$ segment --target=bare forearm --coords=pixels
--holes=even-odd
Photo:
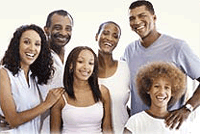
[[[44,102],[40,104],[34,108],[32,108],[32,109],[21,112],[20,112],[13,114],[9,114],[11,115],[7,114],[6,117],[7,117],[6,119],[10,125],[12,127],[16,127],[35,118],[43,113],[48,109],[49,109],[51,105],[45,102]],[[11,117],[8,117],[9,116]]]
[[[50,130],[51,134],[59,134],[61,133],[61,129],[62,125],[61,126],[62,122],[62,117],[61,113],[63,108],[65,104],[63,98],[62,100],[62,96],[55,105],[53,105],[52,109],[51,107],[50,118]]]
[[[200,104],[200,83],[196,90],[192,96],[187,102],[187,103],[191,104],[194,108],[195,110]]]

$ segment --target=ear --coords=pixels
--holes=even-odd
[[[153,18],[154,20],[155,22],[157,20],[157,16],[155,14]]]
[[[98,34],[96,34],[95,39],[97,42],[98,40]]]
[[[45,25],[44,30],[48,37],[49,35],[49,30]]]

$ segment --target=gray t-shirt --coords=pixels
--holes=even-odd
[[[130,70],[131,76],[131,115],[142,111],[149,108],[141,101],[141,100],[135,88],[135,76],[139,68],[144,65],[151,62],[158,61],[172,62],[173,63],[192,79],[196,79],[200,77],[200,60],[193,52],[185,41],[178,39],[176,39],[164,34],[162,34],[156,41],[147,48],[146,48],[142,46],[140,41],[138,40],[129,44],[125,50],[124,57],[123,55],[122,60],[125,60],[128,64]],[[178,104],[174,105],[172,109],[178,108],[183,104]]]

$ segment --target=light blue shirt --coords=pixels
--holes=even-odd
[[[162,61],[171,62],[173,63],[192,79],[196,79],[200,77],[200,60],[193,52],[185,41],[173,38],[167,35],[163,34],[156,40],[156,41],[147,48],[144,47],[138,39],[134,42],[128,45],[122,58],[122,60],[125,60],[128,64],[130,70],[131,76],[131,115],[142,111],[149,108],[141,101],[141,100],[135,88],[135,77],[137,72],[140,67],[148,63],[156,61]],[[178,108],[183,104],[177,104],[179,105],[175,105],[172,109]]]

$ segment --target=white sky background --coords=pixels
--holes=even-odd
[[[71,40],[67,45],[72,48],[76,46],[82,45],[86,45],[92,47],[97,53],[98,45],[95,39],[95,35],[101,23],[109,20],[114,21],[119,24],[122,30],[122,35],[119,42],[117,47],[114,52],[114,56],[118,59],[123,53],[125,48],[129,43],[138,38],[138,36],[130,29],[128,15],[128,8],[133,0],[33,0],[7,0],[0,3],[0,39],[1,43],[0,52],[0,58],[3,58],[4,53],[7,48],[13,33],[20,26],[26,24],[36,24],[43,28],[45,24],[47,16],[51,11],[59,9],[65,9],[73,16],[74,20],[74,24],[72,36]],[[194,50],[197,55],[200,55],[200,0],[194,0],[190,1],[186,0],[149,0],[153,3],[157,17],[157,23],[156,21],[157,28],[160,32],[164,33],[186,40],[191,48]]]

